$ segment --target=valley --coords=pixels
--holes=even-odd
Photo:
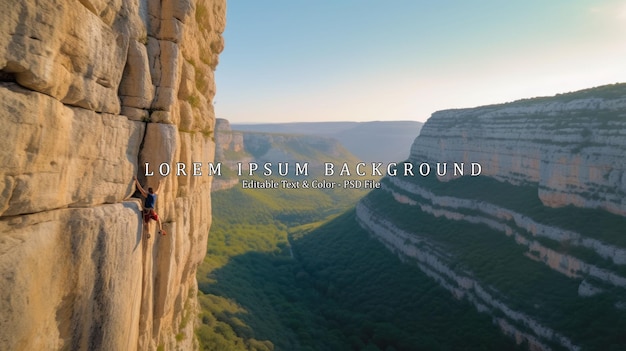
[[[314,190],[307,192],[276,189],[245,190],[234,188],[214,193],[214,222],[208,244],[208,254],[198,271],[202,324],[197,332],[203,350],[378,350],[453,349],[479,350],[487,349],[516,349],[514,341],[501,334],[490,318],[477,312],[469,302],[457,300],[413,264],[405,264],[360,226],[353,206],[364,191]]]
[[[544,98],[528,99],[505,104],[435,112],[413,144],[407,162],[429,165],[434,172],[409,176],[399,172],[371,180],[380,184],[374,189],[242,189],[236,186],[214,193],[214,224],[209,241],[209,253],[198,274],[205,324],[197,332],[209,351],[215,343],[242,350],[443,350],[447,349],[622,350],[626,342],[623,331],[626,326],[626,210],[624,200],[626,169],[623,156],[626,152],[624,85],[618,84]],[[264,145],[265,154],[295,154],[282,141],[301,146],[294,135],[271,136],[255,131],[254,145]],[[437,163],[480,165],[480,172],[436,174]],[[308,139],[308,156],[324,154],[312,151],[318,144]],[[250,160],[268,159],[259,152],[245,154]]]
[[[324,177],[323,167],[313,168],[312,177],[265,175],[261,172],[239,177],[232,170],[230,187],[216,189],[215,184],[224,181],[215,176],[212,198],[214,219],[208,242],[207,256],[198,269],[199,298],[202,323],[196,332],[202,350],[368,350],[463,349],[516,349],[515,342],[501,334],[490,318],[479,313],[466,301],[457,301],[416,266],[405,264],[359,225],[355,204],[371,190],[381,187],[379,176],[334,173]],[[355,165],[361,162],[335,142],[308,136],[254,132],[249,135],[226,129],[222,135],[217,134],[217,160],[234,166],[241,160],[248,162],[278,162],[271,155],[281,155],[292,162],[297,160],[320,166],[330,159]],[[334,187],[291,188],[280,184],[313,181],[319,180],[320,184],[340,184]]]

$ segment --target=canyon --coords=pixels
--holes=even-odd
[[[455,299],[462,300],[491,322],[496,335],[486,333],[500,345],[498,330],[529,350],[602,350],[624,348],[626,300],[626,84],[616,84],[575,92],[496,105],[435,112],[423,127],[417,122],[356,124],[352,122],[247,126],[258,130],[234,131],[226,120],[216,119],[213,104],[216,90],[214,75],[224,43],[226,0],[52,0],[4,1],[0,21],[0,260],[0,350],[198,350],[195,331],[220,336],[219,319],[198,305],[232,307],[228,296],[217,296],[212,268],[228,284],[232,267],[245,272],[261,256],[245,251],[266,250],[269,265],[263,267],[268,277],[279,271],[281,293],[287,290],[288,323],[258,324],[268,335],[256,340],[235,314],[227,316],[235,344],[243,334],[251,345],[269,348],[272,333],[301,331],[301,341],[283,340],[285,346],[305,340],[312,345],[394,344],[374,332],[394,330],[390,325],[359,325],[361,315],[376,320],[377,303],[358,313],[361,304],[336,316],[334,303],[359,272],[353,266],[333,282],[328,278],[348,263],[361,267],[385,248],[419,270]],[[394,146],[414,139],[407,162],[481,164],[480,176],[387,176],[347,214],[339,213],[366,192],[282,193],[281,197],[242,192],[232,171],[237,163],[310,161],[312,168],[327,162],[403,161],[408,150]],[[144,164],[210,164],[216,160],[225,165],[222,177],[144,176]],[[204,275],[206,294],[198,294],[197,272],[206,256],[214,192],[222,190],[224,220]],[[161,235],[155,222],[143,223],[141,198],[132,179],[135,175],[146,188],[161,185],[156,209],[168,235]],[[322,321],[334,320],[322,339],[311,338],[295,305],[304,297],[303,316],[316,316],[318,303],[326,306]],[[363,301],[370,301],[364,292],[394,269],[359,277]],[[324,240],[342,239],[337,233],[353,236],[340,256]],[[356,243],[369,244],[361,262],[352,262]],[[342,334],[335,331],[347,318],[355,328]],[[271,230],[257,236],[258,218]],[[266,299],[267,291],[254,290],[254,298]],[[340,225],[320,226],[338,216]],[[248,253],[231,264],[229,255]],[[307,238],[315,224],[323,230]],[[411,341],[411,335],[387,333]],[[439,299],[436,308],[448,305],[445,299]],[[288,233],[286,227],[297,224],[298,229]],[[451,307],[446,322],[456,317]],[[355,302],[347,295],[343,307]],[[248,200],[228,203],[229,197]],[[330,259],[340,262],[328,270]],[[395,316],[391,308],[381,315]]]
[[[626,110],[626,84],[617,84],[549,97],[524,100],[499,105],[435,112],[427,122],[413,144],[409,160],[413,162],[477,162],[483,166],[479,177],[455,177],[451,172],[442,177],[385,177],[382,189],[372,192],[357,205],[356,211],[359,224],[405,261],[414,264],[457,298],[470,301],[478,311],[488,314],[504,333],[534,350],[563,349],[571,350],[602,349],[623,345],[622,333],[626,292],[626,243],[623,238],[626,221]]]

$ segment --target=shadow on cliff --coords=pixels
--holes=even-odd
[[[123,206],[136,212],[138,218],[137,227],[135,231],[135,245],[132,250],[135,251],[141,242],[143,230],[143,218],[139,203],[132,201],[128,201],[131,200],[141,200],[139,199],[132,198],[126,201],[122,202]]]
[[[227,264],[207,275],[211,282],[199,276],[200,288],[204,293],[228,299],[240,305],[245,311],[210,306],[215,319],[228,325],[237,336],[244,339],[269,340],[280,350],[324,349],[329,350],[385,350],[444,349],[516,349],[514,343],[502,335],[487,315],[480,314],[467,302],[453,299],[451,295],[422,273],[416,266],[403,263],[357,224],[354,211],[349,211],[315,230],[290,233],[295,258],[291,258],[289,247],[278,248],[272,253],[250,252],[232,258]]]

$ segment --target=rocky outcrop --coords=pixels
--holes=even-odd
[[[157,208],[168,236],[157,235],[155,222],[142,226],[140,199],[134,197],[133,175],[138,175],[142,184],[156,187],[160,177],[142,177],[144,162],[213,162],[215,144],[213,137],[215,119],[212,104],[215,88],[213,75],[223,43],[221,35],[225,24],[225,0],[148,1],[112,0],[6,2],[0,18],[0,118],[3,126],[0,141],[0,289],[0,350],[188,350],[196,348],[193,332],[196,321],[196,268],[204,256],[211,219],[210,195],[211,177],[164,177]]]
[[[626,84],[562,95],[549,99],[545,98],[484,107],[436,112],[424,127],[411,149],[410,161],[461,162],[479,162],[483,169],[483,175],[514,184],[530,183],[538,185],[540,199],[546,206],[555,207],[570,205],[589,208],[600,208],[621,215],[626,215],[626,160],[623,156],[626,152]]]
[[[507,104],[437,112],[427,121],[411,149],[410,161],[414,163],[428,162],[434,170],[435,163],[478,162],[483,168],[479,177],[455,177],[451,171],[444,176],[386,177],[380,190],[371,193],[356,207],[359,223],[399,256],[418,265],[423,271],[458,298],[469,300],[479,311],[489,314],[504,333],[533,349],[605,349],[619,342],[619,328],[612,328],[622,313],[626,291],[626,243],[623,239],[623,229],[626,224],[626,161],[626,85],[620,84],[545,98],[523,100]]]
[[[215,129],[216,131],[215,135],[216,149],[215,155],[217,160],[227,160],[229,154],[235,154],[244,152],[243,132],[233,131],[228,120],[219,118],[216,121]]]
[[[356,208],[357,219],[362,227],[370,231],[391,250],[405,257],[415,259],[421,270],[458,298],[466,298],[475,304],[479,312],[489,312],[493,314],[497,311],[505,316],[493,320],[502,328],[505,333],[514,335],[516,339],[528,343],[531,349],[549,349],[533,334],[534,332],[539,337],[554,339],[566,348],[575,350],[579,348],[572,344],[571,340],[542,325],[537,321],[521,312],[513,310],[487,292],[485,288],[468,274],[460,274],[449,268],[450,262],[444,249],[412,233],[403,231],[387,220],[379,218],[369,207],[366,203],[359,203]],[[514,327],[510,322],[518,323],[531,330],[533,333],[524,332],[522,328]]]
[[[239,179],[236,174],[237,167],[237,163],[242,163],[242,169],[248,170],[247,164],[255,159],[245,151],[243,132],[233,131],[228,120],[217,117],[215,127],[215,161],[221,163],[223,172],[221,176],[214,177],[211,192],[229,189],[239,184]]]

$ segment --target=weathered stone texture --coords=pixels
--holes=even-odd
[[[134,350],[138,334],[139,305],[141,301],[142,277],[142,248],[153,243],[141,240],[141,226],[137,201],[77,209],[63,209],[0,219],[0,269],[2,276],[0,307],[2,311],[0,342],[3,350],[55,350],[59,349],[78,350]]]
[[[3,121],[4,134],[0,141],[2,167],[0,177],[5,189],[0,194],[0,215],[9,216],[43,211],[66,207],[80,207],[122,201],[131,194],[131,187],[128,181],[136,172],[136,159],[144,127],[142,123],[130,121],[123,116],[104,114],[80,108],[69,107],[46,95],[21,88],[13,83],[0,85],[0,115]]]
[[[626,283],[623,267],[626,263],[626,249],[620,239],[619,225],[601,222],[618,221],[626,212],[626,85],[620,84],[548,98],[540,98],[499,105],[436,112],[426,123],[412,146],[409,160],[415,164],[430,163],[433,178],[436,171],[436,163],[463,163],[477,162],[483,166],[480,176],[507,182],[511,194],[496,192],[474,178],[477,182],[454,193],[444,189],[446,183],[434,186],[415,172],[415,177],[387,177],[381,189],[390,199],[403,206],[402,214],[408,218],[417,214],[451,222],[478,225],[500,235],[519,251],[499,243],[508,258],[492,263],[517,266],[516,254],[572,282],[568,294],[575,294],[582,300],[598,294],[622,293]],[[438,240],[439,235],[461,237],[471,230],[473,234],[482,234],[481,229],[452,229],[441,224],[441,230],[404,223],[396,217],[392,220],[377,210],[378,204],[364,198],[356,208],[357,222],[392,251],[415,262],[422,271],[459,299],[467,299],[480,312],[488,314],[504,333],[535,350],[547,350],[556,345],[569,350],[585,349],[584,340],[541,314],[536,305],[531,308],[520,303],[521,298],[503,284],[488,280],[476,265],[464,264],[475,258]],[[573,216],[583,216],[586,210],[589,222],[597,221],[597,229],[576,228],[564,222]],[[547,207],[562,207],[568,205],[596,210],[565,209],[555,210]],[[449,182],[454,176],[450,169],[447,175],[436,179]],[[547,302],[542,308],[558,310],[557,303]],[[543,204],[537,204],[532,197],[534,193]],[[493,238],[484,233],[485,243]],[[535,274],[526,267],[524,274]],[[531,201],[520,200],[521,194]]]
[[[0,70],[14,74],[18,83],[25,87],[54,97],[65,104],[78,106],[100,112],[119,113],[120,108],[117,92],[126,56],[128,37],[119,34],[109,25],[85,7],[68,0],[44,1],[4,1],[0,24]],[[109,18],[108,11],[104,10],[107,14],[105,20]]]
[[[197,347],[193,334],[197,305],[195,272],[206,251],[206,242],[211,220],[210,192],[212,177],[202,177],[176,176],[176,162],[213,162],[215,149],[213,131],[215,121],[212,100],[215,90],[213,74],[223,43],[225,0],[79,0],[0,1],[0,94],[0,254],[0,349],[5,350],[190,350]],[[134,191],[132,177],[137,174],[143,184],[155,187],[160,177],[143,177],[143,162],[150,162],[153,168],[165,161],[172,166],[170,177],[165,177],[156,207],[168,236],[158,236],[156,222],[142,226],[140,200],[130,198]]]
[[[592,208],[601,208],[617,214],[626,215],[626,121],[626,96],[610,98],[584,98],[567,101],[553,101],[518,103],[436,112],[424,126],[411,151],[410,159],[414,162],[479,162],[482,166],[482,174],[515,184],[526,183],[538,183],[540,199],[548,206],[557,207],[569,205]]]

